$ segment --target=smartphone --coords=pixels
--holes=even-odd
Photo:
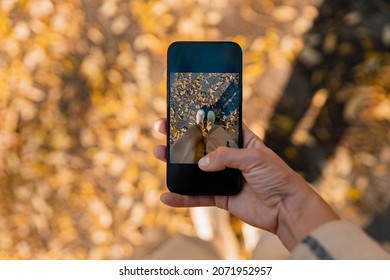
[[[190,42],[182,41],[173,43],[168,47],[167,60],[167,121],[168,125],[167,134],[167,185],[169,190],[176,193],[190,195],[235,195],[241,190],[242,176],[240,170],[228,168],[224,170],[215,172],[205,172],[200,169],[197,164],[200,158],[221,146],[227,146],[233,148],[242,148],[242,51],[239,45],[233,42],[224,41],[220,42]]]

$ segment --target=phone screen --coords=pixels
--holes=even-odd
[[[169,110],[170,128],[170,163],[182,163],[186,164],[197,163],[202,157],[220,146],[225,146],[238,148],[239,137],[239,102],[240,98],[239,81],[239,73],[188,73],[170,73],[170,106]]]
[[[241,119],[242,89],[241,72],[242,58],[241,50],[236,43],[228,42],[175,42],[170,48],[168,55],[168,123],[167,182],[171,191],[187,194],[219,194],[223,195],[237,193],[241,187],[241,174],[236,170],[227,169],[219,172],[202,172],[197,165],[200,158],[221,146],[236,148],[241,148]]]

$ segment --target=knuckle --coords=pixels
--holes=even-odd
[[[215,157],[215,159],[219,161],[224,160],[226,155],[229,150],[229,148],[227,147],[218,147],[213,153]]]
[[[229,148],[225,147],[219,147],[209,154],[210,158],[211,164],[214,168],[221,168],[225,167],[227,159]]]

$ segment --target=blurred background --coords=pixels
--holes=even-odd
[[[165,137],[153,132],[153,121],[166,115],[166,49],[175,40],[232,40],[240,44],[244,52],[244,122],[296,170],[302,174],[342,217],[359,225],[390,250],[390,54],[390,4],[388,0],[323,0],[212,0],[30,0],[0,0],[0,259],[131,259],[144,258],[175,234],[197,235],[188,209],[172,209],[159,202],[159,195],[165,191],[165,165],[154,158],[152,152],[154,145],[165,143]],[[229,221],[242,258],[246,258],[250,252],[245,249],[241,222],[230,216]]]

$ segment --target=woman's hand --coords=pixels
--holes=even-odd
[[[198,163],[201,169],[209,172],[222,170],[228,167],[241,170],[244,178],[243,190],[235,196],[187,196],[168,192],[161,195],[161,201],[167,205],[175,207],[214,206],[227,210],[245,222],[254,226],[277,234],[286,247],[290,250],[316,227],[327,222],[338,218],[331,209],[313,189],[278,156],[273,151],[266,147],[260,139],[244,125],[243,130],[243,149],[237,149],[225,147],[221,147],[203,157]],[[154,148],[154,156],[161,160],[166,161],[166,147],[161,145]],[[160,119],[155,124],[155,129],[159,132],[165,134],[167,128],[166,119]]]

